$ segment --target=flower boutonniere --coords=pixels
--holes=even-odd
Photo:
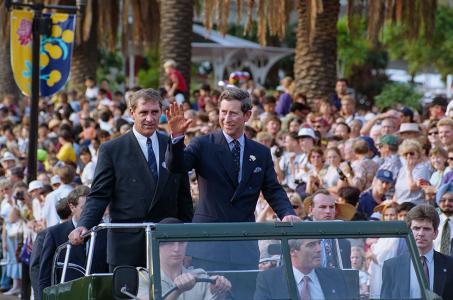
[[[254,155],[250,155],[249,158],[250,161],[255,161],[256,159],[256,157]]]

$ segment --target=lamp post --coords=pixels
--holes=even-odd
[[[77,0],[75,6],[65,5],[46,5],[42,3],[24,3],[8,0],[4,1],[7,9],[16,8],[29,9],[34,12],[32,24],[32,63],[31,86],[31,101],[30,118],[29,141],[28,152],[27,175],[27,184],[36,179],[37,175],[37,148],[39,117],[40,77],[40,53],[41,35],[50,35],[52,28],[52,22],[50,17],[42,14],[44,9],[74,14],[81,11],[85,5],[85,1]]]
[[[9,0],[5,0],[5,7],[9,10],[13,8],[28,9],[33,11],[32,30],[32,64],[31,87],[31,101],[30,118],[29,141],[28,152],[27,175],[27,184],[36,179],[37,175],[37,147],[38,137],[39,115],[40,79],[40,53],[41,35],[51,35],[52,21],[50,17],[42,14],[44,9],[74,14],[82,10],[86,1],[77,0],[75,6],[63,5],[47,5],[40,3],[23,3]],[[30,300],[30,286],[29,269],[27,265],[22,263],[22,299]]]

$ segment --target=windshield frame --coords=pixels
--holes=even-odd
[[[423,268],[417,255],[418,251],[415,241],[411,231],[404,222],[398,221],[376,222],[355,221],[351,222],[335,221],[325,221],[321,222],[311,222],[289,223],[282,222],[268,223],[198,223],[176,224],[156,224],[153,230],[151,242],[153,272],[151,282],[156,283],[150,286],[154,299],[161,299],[159,242],[188,241],[236,241],[277,239],[281,240],[282,251],[286,273],[288,280],[289,296],[293,299],[298,299],[297,290],[290,259],[288,240],[299,238],[312,238],[316,239],[331,238],[362,238],[369,237],[392,238],[404,238],[408,247],[411,258],[420,286],[422,299],[429,299],[428,287],[422,277]]]

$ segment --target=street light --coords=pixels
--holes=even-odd
[[[30,119],[29,142],[28,153],[27,176],[27,184],[36,179],[37,175],[37,142],[38,138],[39,114],[40,75],[40,51],[41,35],[50,35],[52,28],[52,21],[50,17],[42,14],[43,9],[49,9],[67,13],[74,13],[81,12],[86,4],[86,1],[81,0],[77,0],[75,6],[65,5],[49,5],[41,3],[22,3],[17,1],[5,0],[5,6],[8,11],[12,8],[23,8],[32,10],[34,12],[32,24],[32,64],[31,87],[31,102]]]

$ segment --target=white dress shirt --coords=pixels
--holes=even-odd
[[[421,296],[420,285],[416,276],[415,270],[412,262],[411,261],[410,280],[410,298],[421,298]],[[433,292],[434,276],[434,256],[433,258],[434,251],[432,248],[429,252],[424,255],[426,257],[426,261],[428,266],[429,278],[429,289]]]
[[[244,135],[242,135],[237,139],[240,145],[240,169],[238,178],[238,182],[240,182],[242,177],[243,156],[244,155],[245,141]],[[229,146],[231,152],[234,146],[233,142],[234,138],[233,138],[224,132],[222,131],[223,134]]]
[[[438,229],[438,234],[436,238],[433,242],[433,246],[435,250],[440,252],[441,240],[442,235],[444,226],[447,219],[449,219],[450,233],[449,242],[453,237],[453,219],[452,217],[448,217],[443,213],[442,213],[439,215],[440,221]]]
[[[293,266],[293,271],[299,293],[299,296],[301,296],[301,291],[303,290],[304,282],[303,280],[304,276],[308,276],[310,278],[308,286],[310,293],[310,299],[313,300],[324,300],[325,298],[318,278],[314,269],[309,273],[308,274],[304,274],[300,271],[294,267]]]
[[[73,189],[72,185],[66,184],[62,184],[55,190],[47,195],[45,200],[44,209],[43,207],[44,213],[44,217],[46,221],[47,227],[49,227],[60,223],[60,219],[56,211],[56,205],[60,200],[68,195]]]
[[[146,160],[148,161],[148,154],[147,137],[146,137],[141,134],[135,129],[135,124],[133,127],[133,133],[137,140]],[[159,143],[157,134],[156,130],[150,137],[156,161],[158,175],[159,173]]]

